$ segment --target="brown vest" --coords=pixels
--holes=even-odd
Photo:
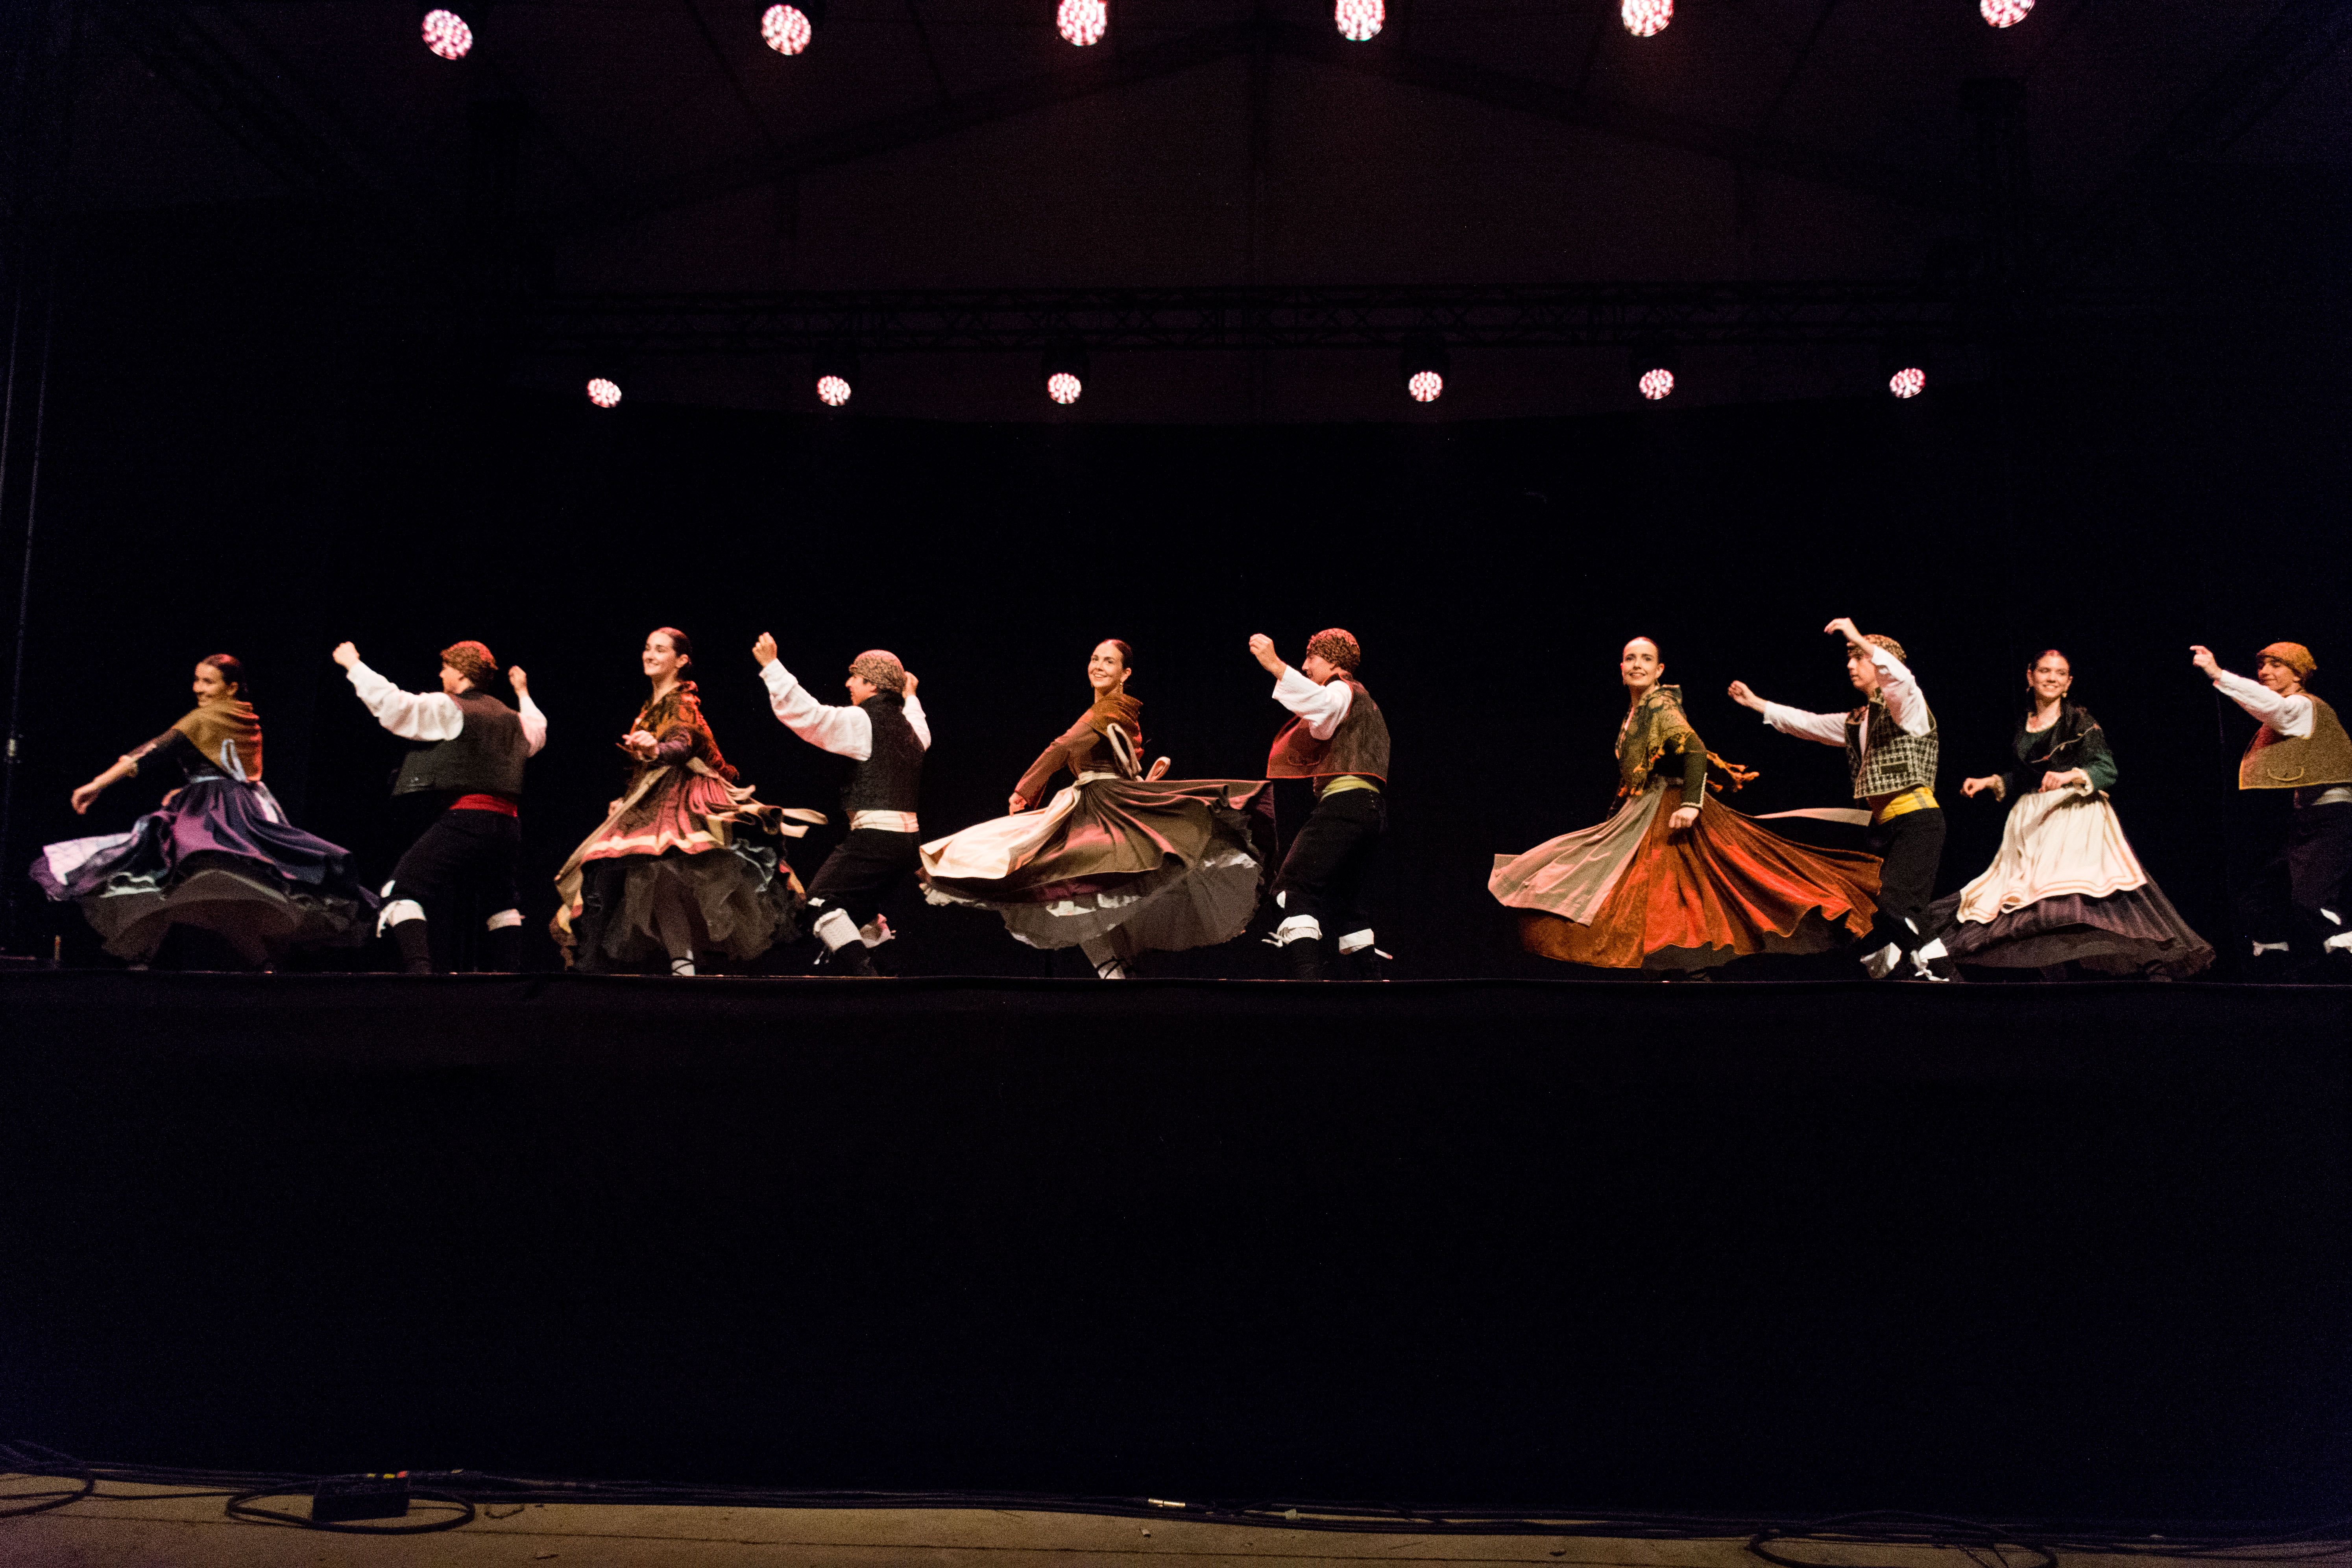
[[[1324,779],[1350,774],[1387,783],[1390,746],[1389,735],[1382,714],[1366,689],[1350,676],[1339,676],[1353,689],[1349,711],[1328,740],[1318,741],[1309,734],[1307,720],[1295,717],[1278,734],[1269,754],[1265,777]]]
[[[2240,789],[2295,789],[2352,784],[2352,742],[2329,704],[2313,696],[2314,729],[2310,737],[2290,738],[2265,725],[2259,729],[2242,759],[2239,773]]]

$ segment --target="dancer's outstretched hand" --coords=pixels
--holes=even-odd
[[[1843,634],[1848,642],[1861,645],[1864,639],[1851,617],[1838,617],[1828,624],[1823,630],[1828,634]]]
[[[520,695],[528,695],[528,673],[520,667],[509,666],[508,671],[508,679],[512,689]]]
[[[1734,701],[1745,707],[1759,710],[1766,704],[1742,681],[1735,679],[1728,685],[1727,693]]]
[[[1272,639],[1264,634],[1253,634],[1249,640],[1249,649],[1252,655],[1269,674],[1279,676],[1285,667],[1285,663],[1276,653]]]
[[[2191,645],[2192,665],[2210,677],[2218,673],[2218,662],[2209,648],[2201,645]]]
[[[916,697],[919,687],[919,679],[910,671],[902,670],[903,679],[902,697],[909,699]]]
[[[1996,790],[2000,781],[1997,777],[1990,775],[1965,778],[1960,787],[1965,797],[1972,797],[1982,792]]]
[[[1020,815],[1027,809],[1028,802],[1017,792],[1008,797],[1008,815]]]
[[[78,815],[87,815],[89,809],[103,791],[105,785],[96,781],[92,781],[76,788],[72,793],[70,799],[71,809]]]
[[[763,668],[775,661],[778,656],[777,643],[771,634],[763,631],[755,641],[752,647],[752,652],[755,658]]]
[[[353,642],[346,640],[337,645],[331,656],[334,662],[348,670],[360,662],[360,656]]]

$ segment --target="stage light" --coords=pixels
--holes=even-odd
[[[842,406],[851,398],[852,391],[849,382],[835,374],[818,376],[815,386],[816,394],[821,401],[833,407]]]
[[[793,56],[803,52],[812,41],[814,29],[810,16],[795,5],[778,4],[770,5],[761,18],[761,36],[767,46],[781,55]]]
[[[1888,389],[1896,399],[1906,400],[1915,397],[1924,391],[1927,379],[1924,369],[1915,366],[1907,366],[1895,371],[1889,379]]]
[[[440,58],[454,61],[466,56],[473,47],[474,37],[471,27],[453,11],[436,8],[425,13],[421,23],[422,39],[428,50]]]
[[[1673,0],[1622,0],[1621,19],[1627,31],[1636,37],[1649,37],[1660,33],[1671,23],[1673,16]]]
[[[1671,370],[1662,367],[1654,367],[1641,374],[1637,384],[1641,395],[1651,401],[1660,401],[1672,395],[1675,386],[1675,377]]]
[[[1337,0],[1335,7],[1335,23],[1340,35],[1350,41],[1369,41],[1381,31],[1385,20],[1383,0]]]
[[[1442,341],[1433,336],[1417,335],[1407,340],[1401,354],[1400,368],[1408,395],[1416,402],[1427,404],[1435,402],[1443,395],[1445,375],[1450,369],[1449,356]]]
[[[859,364],[854,347],[844,343],[822,344],[813,356],[812,369],[814,389],[820,401],[829,407],[840,408],[849,401],[859,377]]]
[[[2032,9],[2036,0],[1980,0],[1979,8],[1983,19],[1995,28],[2007,28],[2023,20]]]
[[[1106,0],[1061,0],[1056,14],[1056,26],[1061,37],[1074,46],[1086,47],[1099,41],[1105,33],[1108,19]]]
[[[1088,368],[1087,357],[1082,342],[1065,342],[1049,346],[1042,358],[1041,370],[1047,395],[1054,403],[1066,406],[1076,403],[1082,395]]]
[[[622,400],[622,391],[615,382],[604,377],[595,377],[587,382],[585,390],[589,400],[597,407],[609,409],[616,405]]]

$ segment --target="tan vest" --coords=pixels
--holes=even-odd
[[[2291,738],[2265,725],[2259,729],[2242,759],[2239,773],[2240,789],[2298,789],[2352,784],[2352,741],[2329,704],[2313,696],[2314,729],[2310,737]]]

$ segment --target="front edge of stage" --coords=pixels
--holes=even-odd
[[[16,1434],[102,1458],[319,1470],[441,1467],[825,1486],[1738,1510],[1899,1507],[1949,1513],[2247,1521],[2341,1512],[2352,1438],[2352,1188],[2346,991],[2188,985],[1620,985],[1508,981],[1309,986],[1269,983],[105,974],[65,972],[0,978],[7,1089],[0,1110],[0,1399]]]

